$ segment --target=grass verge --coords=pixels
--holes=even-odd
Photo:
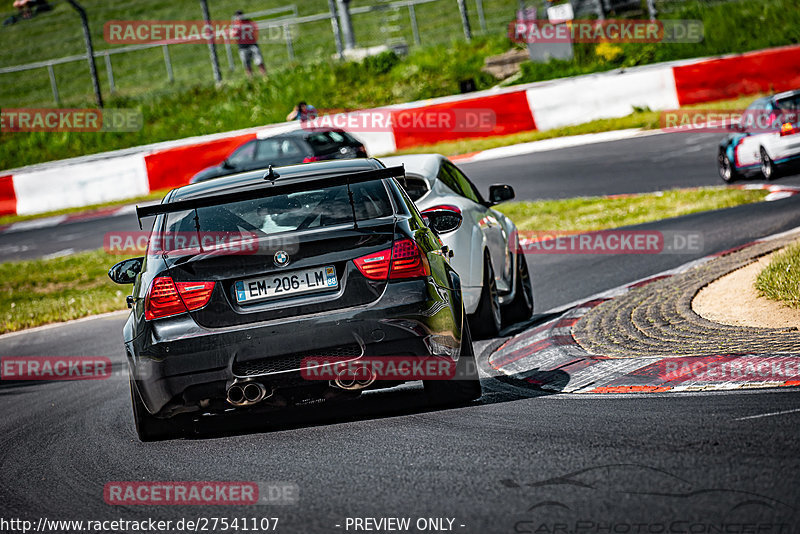
[[[568,199],[505,203],[495,208],[512,218],[520,231],[543,230],[580,230],[593,231],[638,224],[699,212],[725,208],[762,201],[769,192],[762,190],[743,190],[720,187],[708,187],[693,189],[676,189],[663,192],[612,197],[581,197]]]
[[[782,303],[791,308],[800,309],[800,243],[795,243],[773,257],[768,266],[761,271],[755,281],[755,287],[759,295]]]
[[[3,282],[0,298],[0,334],[50,323],[64,321],[126,308],[125,297],[128,293],[128,288],[114,284],[107,276],[108,269],[115,263],[125,258],[98,250],[58,258],[4,263],[0,264],[0,278]]]
[[[130,288],[114,284],[107,278],[107,269],[125,257],[109,254],[101,250],[75,254],[67,257],[0,264],[0,278],[4,281],[0,296],[0,334],[55,322],[69,320],[106,312],[125,309],[124,298]],[[599,197],[529,202],[514,202],[501,205],[497,208],[511,217],[521,230],[598,230],[634,224],[706,210],[723,208],[762,200],[767,192],[720,188],[704,188],[610,198]]]

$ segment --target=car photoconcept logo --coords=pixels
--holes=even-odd
[[[278,250],[274,255],[274,262],[276,266],[281,267],[288,265],[290,260],[289,256],[287,252],[282,250]]]

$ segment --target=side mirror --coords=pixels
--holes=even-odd
[[[511,200],[516,197],[515,196],[514,188],[509,185],[501,184],[496,184],[489,187],[489,203],[492,205]]]
[[[431,209],[424,212],[423,216],[426,220],[428,226],[438,234],[443,234],[457,230],[461,224],[463,219],[461,214],[454,211],[442,209]]]
[[[221,164],[222,167],[226,169],[230,169],[234,168],[234,165],[230,163],[231,162],[227,159],[225,159]]]
[[[141,271],[144,258],[142,257],[135,258],[124,260],[113,266],[108,272],[108,277],[114,282],[118,284],[133,284],[136,277]]]

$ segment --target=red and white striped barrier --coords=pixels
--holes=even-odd
[[[665,109],[762,92],[781,91],[800,87],[800,44],[742,54],[653,65],[447,97],[382,108],[382,114],[388,110],[392,118],[391,127],[383,131],[353,132],[365,145],[371,155],[380,155],[402,149],[469,137],[485,137],[534,130],[542,130],[628,115],[636,108]],[[31,214],[128,198],[157,190],[185,185],[194,173],[220,161],[246,140],[302,127],[298,122],[192,138],[26,168],[0,173],[0,214]],[[490,110],[495,118],[492,127],[476,131],[449,131],[438,128],[427,130],[407,126],[411,121],[396,120],[401,115],[405,119],[445,112],[460,112],[466,110]],[[362,110],[347,115],[365,114],[374,110]]]

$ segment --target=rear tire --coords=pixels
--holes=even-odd
[[[423,382],[425,390],[429,403],[435,405],[463,404],[481,397],[482,391],[468,322],[464,320],[461,349],[459,359],[456,366],[456,376],[448,380],[429,380]]]
[[[486,257],[484,264],[484,272],[483,285],[480,300],[476,311],[470,318],[470,328],[475,339],[484,339],[496,337],[499,333],[502,326],[502,316],[499,301],[499,297],[490,258]]]
[[[517,270],[515,278],[515,294],[514,299],[503,308],[505,324],[512,324],[530,319],[533,313],[534,305],[532,284],[526,259],[521,253],[517,253]]]
[[[731,183],[740,177],[726,153],[721,150],[718,155],[718,172],[721,179],[727,183]]]
[[[160,419],[153,416],[148,412],[137,390],[131,376],[130,385],[132,405],[135,427],[140,441],[145,442],[176,438],[182,436],[184,431],[182,418],[178,417],[166,419]]]
[[[760,153],[760,168],[761,174],[764,180],[769,181],[775,178],[777,174],[777,170],[774,163],[767,153],[765,149],[761,146]]]

